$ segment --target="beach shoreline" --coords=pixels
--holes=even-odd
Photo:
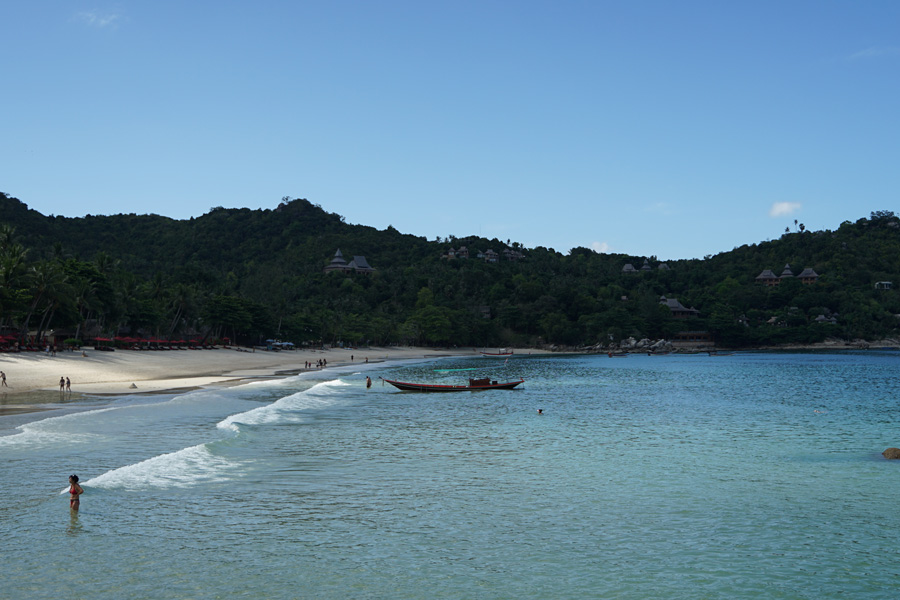
[[[361,367],[387,361],[427,359],[455,356],[480,356],[479,351],[471,348],[379,347],[364,348],[304,349],[275,351],[222,348],[197,350],[143,351],[119,350],[112,352],[86,348],[84,357],[80,352],[61,352],[53,356],[41,353],[0,354],[0,371],[5,372],[8,387],[0,387],[0,397],[6,398],[5,403],[27,393],[60,391],[60,378],[70,378],[72,393],[98,395],[146,394],[193,388],[318,369],[317,364],[324,360],[329,368],[357,365]],[[517,349],[516,354],[544,353],[534,349]]]

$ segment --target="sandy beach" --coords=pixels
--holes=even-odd
[[[329,368],[354,364],[363,365],[386,361],[460,355],[478,355],[473,349],[438,349],[415,347],[346,349],[273,351],[224,348],[196,350],[144,351],[119,350],[111,352],[86,348],[84,357],[81,352],[61,352],[53,356],[41,353],[0,354],[0,370],[6,374],[7,387],[0,387],[0,393],[8,397],[29,392],[58,391],[60,377],[70,378],[72,393],[108,394],[145,393],[187,388],[304,370],[307,360],[314,366],[324,358]]]

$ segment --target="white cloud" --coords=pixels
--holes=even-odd
[[[877,58],[887,56],[900,56],[900,47],[871,47],[853,54],[849,57],[851,60],[862,59]]]
[[[78,13],[75,18],[80,21],[90,26],[100,28],[110,27],[111,28],[115,28],[121,19],[120,15],[108,13],[102,13],[96,10]]]
[[[802,206],[800,203],[792,202],[775,202],[771,207],[769,211],[769,217],[777,217],[788,216],[800,210]]]
[[[591,244],[591,248],[596,252],[601,253],[608,253],[610,250],[610,245],[606,242],[596,242],[596,241]]]

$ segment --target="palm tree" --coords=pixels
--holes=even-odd
[[[96,293],[96,288],[93,282],[86,278],[78,278],[72,286],[73,300],[79,316],[79,321],[76,329],[75,338],[79,339],[80,334],[97,300]]]
[[[58,285],[54,286],[46,292],[45,299],[47,304],[42,313],[42,318],[37,330],[36,340],[42,340],[44,337],[44,332],[46,328],[50,326],[57,310],[67,304],[72,302],[72,289],[65,279]]]
[[[166,310],[166,303],[167,289],[162,275],[158,270],[151,280],[147,281],[144,286],[147,295],[150,299],[153,307],[158,318],[154,318],[153,328],[153,332],[156,336],[160,336],[160,328],[163,316]]]
[[[15,229],[11,225],[3,224],[0,227],[0,252],[5,251],[9,247],[14,244]]]
[[[191,286],[180,283],[178,283],[169,291],[168,300],[168,305],[170,310],[174,311],[171,322],[168,328],[167,337],[170,338],[178,328],[179,325],[188,313],[196,311],[196,290]]]
[[[54,300],[59,297],[60,289],[66,282],[66,275],[56,261],[41,261],[30,268],[28,273],[30,281],[29,289],[32,299],[20,330],[20,341],[24,341],[28,333],[30,319],[43,302],[48,305],[45,311],[51,308]]]
[[[112,259],[108,253],[102,251],[97,253],[94,259],[94,263],[100,273],[107,276],[112,270],[118,267],[121,261],[117,259]]]
[[[140,282],[134,274],[127,272],[122,272],[113,278],[113,287],[115,291],[113,302],[114,306],[115,319],[115,325],[112,329],[117,333],[123,327],[129,323],[129,315],[133,313],[140,298]]]
[[[19,289],[24,285],[27,278],[27,273],[25,259],[27,252],[21,245],[9,243],[4,238],[4,229],[9,230],[8,226],[0,226],[0,315],[4,315],[0,322],[0,326],[12,323],[12,312],[23,307],[23,303]]]

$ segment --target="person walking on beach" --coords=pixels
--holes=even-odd
[[[69,378],[67,377],[66,376],[65,383],[65,388],[67,392],[71,392],[71,383]]]
[[[65,381],[64,377],[61,377],[59,383],[60,392],[63,392],[65,388]]]
[[[7,381],[6,380],[6,376],[4,372],[0,370],[0,387],[8,387]]]
[[[73,474],[69,478],[69,482],[70,486],[69,491],[70,495],[70,509],[74,511],[78,511],[80,502],[79,497],[84,491],[78,482],[79,480],[78,476]]]

